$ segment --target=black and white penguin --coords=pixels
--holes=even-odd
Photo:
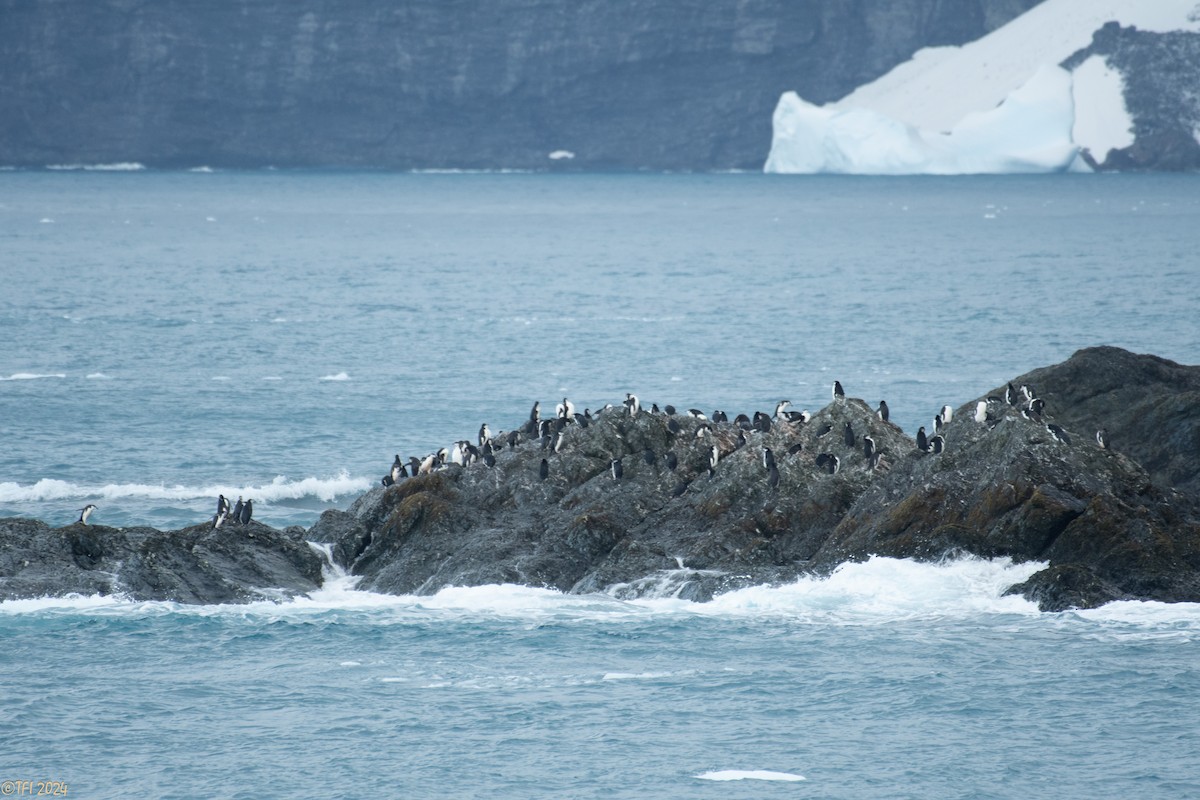
[[[808,412],[784,411],[784,418],[790,423],[796,425],[801,425],[807,423]]]
[[[627,393],[624,403],[628,416],[635,417],[640,409],[640,404],[638,398],[631,393]]]
[[[1046,427],[1053,437],[1058,441],[1065,444],[1070,444],[1070,440],[1066,431],[1061,427],[1054,423],[1050,423],[1046,425]]]
[[[521,436],[520,431],[514,430],[507,434],[506,440],[509,447],[514,448],[521,442]]]
[[[868,460],[867,469],[870,471],[876,471],[880,463],[882,454],[878,450],[872,454]]]
[[[660,408],[656,403],[652,403],[651,410],[651,414],[656,415],[661,414]]]
[[[852,425],[848,420],[844,425],[844,441],[847,448],[854,448],[857,440],[857,438]]]
[[[623,467],[621,459],[617,458],[610,461],[610,469],[612,477],[614,481],[620,480],[623,476]]]
[[[674,416],[676,412],[675,406],[668,404],[664,406],[664,411],[666,415],[670,416]]]
[[[559,453],[563,445],[564,438],[564,432],[560,430],[555,432],[551,440],[550,449],[552,453]]]
[[[540,423],[540,401],[535,401],[530,413],[530,421],[536,425]]]
[[[1101,428],[1096,432],[1095,437],[1098,446],[1103,449],[1108,449],[1108,434],[1106,428]]]
[[[771,417],[760,412],[756,412],[756,429],[763,433],[768,433],[771,431],[772,427]]]
[[[88,520],[92,513],[97,510],[97,506],[93,504],[87,504],[80,512],[80,516],[77,522],[86,526],[89,524]]]
[[[560,418],[572,418],[575,412],[574,405],[569,401],[567,397],[564,397],[562,403],[556,404],[556,416]]]
[[[412,477],[415,477],[420,474],[421,460],[414,456],[409,458],[409,472]]]
[[[688,488],[688,483],[681,481],[674,487],[672,494],[673,497],[677,498],[681,496],[686,492]]]
[[[484,423],[479,430],[478,435],[478,445],[482,446],[491,439],[491,435],[487,423]]]
[[[574,416],[575,422],[579,425],[581,429],[586,429],[590,423],[590,417],[584,414],[576,413]]]
[[[714,410],[712,417],[712,421],[716,423],[728,423],[728,418],[726,413],[722,410]]]
[[[763,447],[762,449],[763,465],[766,470],[770,471],[776,467],[776,461],[772,449],[768,447]]]
[[[934,433],[937,434],[941,432],[944,424],[944,422],[940,412],[933,417],[933,425]]]
[[[986,423],[988,419],[988,401],[982,400],[977,402],[974,417],[975,422],[982,424]]]
[[[252,518],[253,511],[252,500],[247,500],[241,510],[239,517],[240,524],[244,526],[249,524]]]
[[[863,443],[864,457],[869,460],[870,460],[875,453],[876,449],[875,442],[871,436],[865,433],[862,439]]]
[[[707,418],[703,412],[698,409],[693,408],[688,410],[689,415],[696,419],[702,420],[706,420]]]
[[[212,530],[216,530],[222,526],[228,517],[228,509],[217,512],[213,520]],[[385,475],[385,481],[387,478]]]
[[[678,465],[678,459],[674,451],[668,451],[665,460],[667,468],[671,471],[674,471]]]
[[[782,400],[777,403],[775,410],[775,416],[778,420],[784,418],[784,414],[787,407],[790,403],[790,400]]]
[[[540,460],[539,471],[539,478],[541,481],[545,481],[549,474],[549,462],[544,458]]]
[[[916,437],[917,448],[924,453],[929,451],[929,446],[926,433],[924,426],[921,426],[918,430]]]
[[[650,466],[655,466],[657,462],[657,458],[653,448],[648,447],[643,450],[643,461]]]
[[[708,465],[708,469],[710,476],[714,474],[720,459],[720,452],[717,445],[712,445],[709,455]]]
[[[234,521],[240,522],[241,515],[244,507],[243,498],[240,496],[232,511],[230,517]]]
[[[418,470],[418,474],[429,474],[433,472],[437,462],[437,454],[431,454],[421,461]]]
[[[822,438],[832,431],[834,425],[830,424],[826,424],[816,433],[816,438]]]
[[[1008,382],[1004,391],[1004,402],[1009,405],[1017,405],[1017,394],[1011,382]]]
[[[381,482],[384,487],[389,487],[395,484],[395,480],[392,478],[391,473],[383,477]],[[218,525],[213,527],[219,527],[219,523]]]
[[[1023,400],[1027,403],[1035,399],[1036,394],[1033,388],[1027,385],[1022,385],[1020,388],[1020,394]]]
[[[696,430],[694,436],[695,439],[699,439],[703,438],[708,435],[712,431],[711,427],[707,424],[701,424]]]
[[[496,457],[492,452],[488,452],[483,455],[482,459],[484,464],[489,468],[493,468],[496,463]]]
[[[944,405],[941,410],[940,415],[944,424],[948,424],[952,421],[953,413],[953,409],[948,405]]]
[[[944,451],[945,441],[944,437],[940,434],[933,437],[929,440],[929,448],[933,454],[939,454]]]
[[[877,412],[880,419],[885,422],[889,421],[890,410],[885,400],[880,400]]]
[[[217,515],[223,514],[228,515],[230,508],[229,502],[222,493],[218,496]]]
[[[1033,415],[1039,417],[1044,413],[1045,401],[1041,398],[1035,397],[1028,402],[1028,411]]]
[[[773,489],[778,487],[780,479],[780,475],[776,466],[773,463],[768,472],[768,485]]]
[[[754,425],[745,413],[739,413],[734,420],[734,425],[744,430],[754,430]]]
[[[404,464],[399,455],[396,453],[389,477],[391,478],[393,484],[398,482],[401,479],[404,468]]]
[[[797,454],[803,451],[804,447],[803,443],[798,442],[789,447],[787,452],[789,456]]]
[[[673,435],[678,435],[681,431],[681,427],[677,421],[673,418],[668,420],[668,431]]]
[[[832,389],[832,395],[834,400],[841,400],[845,399],[845,393],[840,381],[835,380]]]

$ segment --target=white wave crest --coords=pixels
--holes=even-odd
[[[726,770],[722,771],[710,771],[696,776],[697,779],[715,781],[759,780],[766,781],[798,782],[807,780],[804,776],[789,773],[763,770]]]
[[[14,373],[6,378],[0,376],[0,381],[38,380],[39,379],[61,379],[67,376],[62,373],[45,374],[39,373]]]
[[[119,162],[104,164],[61,164],[47,165],[45,169],[57,171],[89,171],[122,172],[142,171],[147,168],[142,164],[137,162]]]
[[[979,618],[1000,614],[1019,617],[1021,626],[1051,629],[1067,627],[1076,635],[1190,641],[1200,639],[1200,603],[1119,602],[1093,610],[1043,614],[1021,597],[1003,597],[1004,589],[1044,565],[972,558],[937,564],[874,557],[866,563],[845,565],[827,578],[806,578],[782,587],[758,586],[721,595],[706,604],[676,599],[621,600],[604,594],[572,595],[553,590],[509,584],[446,588],[432,596],[393,596],[355,589],[358,578],[329,567],[322,588],[295,599],[266,598],[246,605],[192,606],[169,602],[140,602],[117,596],[70,597],[0,602],[0,613],[70,613],[147,616],[170,614],[306,620],[333,612],[371,625],[450,623],[466,620],[514,620],[534,624],[584,621],[606,624],[699,617],[754,620],[786,620],[802,624],[842,626],[883,625],[908,620],[938,624],[943,620]],[[654,680],[667,674],[606,672],[603,680]],[[329,546],[314,546],[328,555]]]
[[[361,493],[372,487],[376,481],[370,478],[350,476],[348,472],[342,470],[338,475],[327,478],[310,477],[293,481],[284,476],[277,476],[270,483],[254,485],[214,484],[199,486],[131,483],[96,485],[82,485],[56,479],[43,479],[30,486],[9,482],[0,482],[0,502],[37,502],[61,500],[103,499],[107,500],[133,498],[167,501],[182,501],[215,497],[220,494],[253,498],[258,503],[314,497],[327,503],[338,497]]]
[[[350,376],[345,372],[340,372],[340,373],[322,376],[319,380],[324,381],[350,381]]]
[[[86,379],[91,380],[110,380],[111,376],[101,372],[97,372],[93,373],[86,374]]]

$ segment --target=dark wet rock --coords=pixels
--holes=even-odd
[[[698,600],[747,585],[788,581],[876,555],[932,561],[962,555],[1046,563],[1046,567],[1013,589],[1048,610],[1093,606],[1119,598],[1200,602],[1200,495],[1195,491],[1200,369],[1106,347],[1080,351],[1066,361],[1013,379],[1015,387],[1031,386],[1045,405],[1037,415],[1022,404],[991,402],[986,422],[974,419],[977,400],[1005,395],[1001,386],[960,407],[943,429],[944,452],[928,452],[856,397],[836,400],[805,424],[775,420],[766,431],[680,416],[605,410],[587,426],[565,426],[560,452],[545,451],[534,441],[497,451],[494,466],[457,464],[367,492],[345,511],[327,510],[310,530],[277,531],[258,524],[212,531],[207,524],[172,532],[76,525],[54,530],[33,520],[0,520],[0,597],[120,591],[138,598],[232,603],[260,596],[266,586],[287,594],[311,590],[319,583],[321,560],[304,539],[327,544],[335,562],[360,578],[360,588],[396,594],[433,593],[447,586],[517,583],[574,592],[607,592],[617,597],[672,596]],[[1093,436],[1096,427],[1107,427],[1113,446],[1103,449]],[[864,453],[863,435],[874,440],[877,460]],[[772,449],[774,471],[764,463],[763,447]],[[610,468],[615,458],[625,465],[619,480]],[[720,459],[710,470],[713,447]]]
[[[288,597],[320,587],[322,559],[304,540],[305,530],[295,527],[283,532],[255,522],[245,526],[229,526],[213,531],[208,523],[176,531],[75,524],[56,530],[35,519],[0,519],[0,599],[81,594],[118,594],[139,600],[168,600],[186,603],[234,603],[266,598]]]
[[[975,400],[959,408],[944,429],[945,452],[921,452],[910,438],[855,397],[833,402],[804,426],[776,421],[769,432],[744,432],[736,425],[641,413],[605,412],[587,430],[570,426],[562,452],[550,456],[550,477],[537,480],[543,450],[531,444],[502,452],[494,469],[459,466],[367,493],[347,514],[321,521],[324,528],[344,530],[335,552],[348,554],[343,565],[363,577],[362,587],[390,593],[432,592],[449,585],[516,582],[578,592],[607,591],[620,597],[663,593],[700,599],[747,584],[790,580],[803,573],[826,573],[842,563],[875,555],[932,560],[964,554],[1048,562],[1047,572],[1030,578],[1026,595],[1047,609],[1095,604],[1115,599],[1200,600],[1200,530],[1194,492],[1194,389],[1200,370],[1112,348],[1096,348],[1012,381],[1033,386],[1046,403],[1042,416],[1023,414],[1020,407],[993,403],[988,423],[974,421]],[[1113,438],[1123,442],[1142,426],[1157,426],[1162,435],[1150,438],[1135,454],[1159,466],[1153,477],[1127,450],[1097,446],[1089,414],[1102,415]],[[640,457],[647,449],[679,458],[675,472]],[[765,445],[774,452],[780,484],[774,488],[761,454]],[[872,470],[860,442],[869,433],[882,457]],[[822,453],[838,457],[835,475],[817,465]],[[622,457],[626,473],[614,482],[608,463]],[[714,443],[721,456],[711,475],[707,458]],[[1053,422],[1068,431],[1068,444],[1046,427]],[[846,445],[845,423],[856,431],[855,447]],[[1004,395],[1002,386],[978,398]],[[673,435],[670,418],[682,427]]]

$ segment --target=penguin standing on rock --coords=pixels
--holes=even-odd
[[[540,463],[539,470],[539,480],[544,481],[548,478],[549,472],[549,464],[547,459],[543,458]]]
[[[876,447],[875,442],[871,436],[864,434],[862,441],[863,443],[864,457],[869,460],[873,457],[876,451]]]
[[[621,459],[617,458],[610,461],[610,469],[613,480],[618,482],[623,476],[623,467]]]
[[[229,517],[234,521],[240,523],[240,520],[244,506],[243,500],[241,496],[239,496],[238,500],[233,509]]]
[[[478,434],[478,445],[481,447],[490,440],[490,431],[488,425],[485,423],[482,424]]]
[[[916,443],[919,450],[923,452],[928,452],[930,448],[929,445],[926,432],[924,426],[921,426],[918,430],[916,438]]]
[[[80,512],[80,516],[76,523],[88,526],[88,519],[93,512],[97,510],[97,506],[93,504],[87,504]]]
[[[244,526],[249,524],[252,518],[253,511],[252,500],[247,500],[241,510],[239,517],[240,524]]]
[[[880,419],[884,422],[888,422],[890,413],[889,408],[885,400],[880,400],[877,413]]]
[[[852,426],[851,422],[847,421],[844,426],[844,441],[847,448],[854,448],[856,443],[857,438]]]
[[[835,380],[833,384],[832,390],[833,400],[845,400],[845,393],[840,381]]]
[[[1109,444],[1108,439],[1108,434],[1106,428],[1101,428],[1096,433],[1096,442],[1101,449],[1108,449]]]
[[[768,447],[763,447],[762,451],[764,468],[769,472],[776,468],[776,461],[772,449]]]
[[[710,450],[708,466],[708,471],[711,478],[715,473],[715,469],[719,463],[720,455],[719,449],[717,445],[713,445]]]

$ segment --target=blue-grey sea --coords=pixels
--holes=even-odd
[[[873,405],[884,398],[906,431],[1029,370],[1102,343],[1200,364],[1200,176],[1091,175],[919,178],[675,175],[433,174],[8,170],[0,178],[0,513],[67,525],[91,502],[94,524],[178,528],[210,518],[218,493],[255,499],[255,518],[273,526],[310,525],[324,508],[344,507],[383,476],[395,454],[421,456],[488,426],[501,431],[525,419],[534,400],[597,408],[633,392],[649,403],[753,413],[788,398],[796,409],[824,407],[833,379]],[[331,565],[323,590],[292,602],[194,608],[104,596],[0,602],[0,793],[34,794],[39,781],[64,781],[77,798],[1191,798],[1200,796],[1200,606],[1121,602],[1088,612],[1045,614],[1002,590],[1039,567],[969,559],[934,565],[878,558],[788,586],[749,588],[700,605],[667,596],[631,601],[506,585],[445,590],[434,597],[386,597],[363,592]]]

